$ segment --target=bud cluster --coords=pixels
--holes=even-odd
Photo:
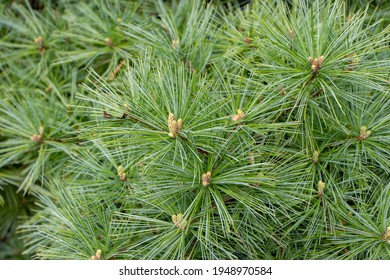
[[[182,128],[182,119],[175,120],[173,113],[169,113],[168,119],[168,123],[169,133],[168,135],[173,138],[176,138],[180,132]]]
[[[368,138],[370,136],[371,132],[370,130],[367,130],[366,126],[361,126],[360,128],[360,132],[358,136],[359,141],[360,140],[364,140]]]
[[[386,233],[383,234],[383,240],[390,244],[390,225],[388,228],[387,226]]]
[[[93,260],[101,260],[102,258],[102,250],[98,249],[95,254],[96,255],[91,256],[90,259]]]
[[[121,181],[126,181],[127,177],[125,171],[124,173],[124,169],[122,165],[119,165],[117,168],[118,175]]]
[[[172,222],[174,223],[176,227],[182,231],[184,231],[185,230],[187,225],[187,221],[186,221],[181,213],[176,214],[178,215],[172,215]]]
[[[202,186],[205,187],[209,186],[209,185],[211,181],[211,173],[210,171],[208,172],[203,174],[202,177]]]
[[[324,61],[324,56],[319,56],[321,57],[315,58],[309,57],[308,60],[311,65],[311,70],[312,68],[313,73],[318,73],[319,70]]]
[[[232,118],[233,121],[238,121],[242,120],[245,116],[244,112],[240,109],[238,109],[237,112],[237,114],[233,115]]]
[[[317,163],[319,160],[319,151],[317,150],[316,149],[313,153],[312,157],[312,161],[315,163]]]
[[[34,42],[37,46],[38,44],[38,48],[41,55],[43,55],[45,50],[45,48],[43,44],[44,40],[43,42],[43,37],[41,36],[37,36],[39,37],[34,38]]]
[[[43,134],[44,128],[41,126],[39,129],[39,134],[35,134],[31,136],[31,139],[33,142],[42,143],[43,139]]]
[[[113,41],[109,38],[105,38],[105,40],[104,40],[107,45],[111,48],[115,47],[114,46]]]
[[[325,188],[325,184],[324,182],[320,180],[318,183],[318,196],[322,197],[323,196],[323,192]]]

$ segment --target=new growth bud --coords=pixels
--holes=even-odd
[[[388,228],[387,226],[386,233],[384,233],[382,237],[383,237],[383,240],[390,244],[390,225]]]
[[[113,41],[109,38],[105,38],[105,40],[104,40],[107,45],[111,48],[115,47],[114,46]]]
[[[34,38],[34,42],[37,46],[38,44],[38,48],[41,55],[43,55],[45,50],[45,48],[43,44],[43,40],[42,36],[37,36],[39,37]]]
[[[309,57],[308,60],[311,66],[311,68],[313,72],[314,73],[318,73],[319,70],[321,66],[324,62],[324,56],[319,56],[321,57],[315,58]]]
[[[42,143],[43,139],[43,134],[44,128],[41,126],[39,129],[39,134],[36,134],[32,135],[30,139],[34,142],[41,143]]]
[[[127,177],[125,171],[124,173],[124,169],[122,165],[119,165],[117,168],[118,175],[121,181],[126,181]]]
[[[318,196],[321,197],[322,197],[324,189],[325,189],[325,184],[324,182],[320,180],[318,183]]]
[[[168,135],[173,138],[176,138],[180,132],[182,128],[182,119],[175,120],[173,113],[169,113],[168,120],[168,125],[169,131]]]
[[[361,126],[360,131],[358,138],[361,141],[366,139],[370,136],[371,132],[370,130],[367,130],[366,126]]]
[[[312,157],[312,161],[315,163],[317,163],[319,159],[319,151],[315,150],[313,153]]]
[[[98,249],[95,254],[96,255],[91,256],[90,259],[93,260],[101,260],[102,258],[102,250]]]
[[[238,109],[237,112],[237,114],[233,115],[232,118],[233,121],[238,121],[244,118],[245,116],[244,112],[240,109]]]
[[[209,185],[211,181],[211,173],[210,171],[208,172],[203,174],[202,177],[202,186],[205,187],[209,186]]]
[[[178,215],[172,215],[172,221],[175,225],[176,227],[182,231],[184,231],[185,230],[187,225],[187,221],[184,219],[182,214],[180,213],[176,214]]]
[[[34,38],[34,43],[38,45],[40,47],[41,47],[43,43],[43,39],[42,36],[37,36],[39,37]]]

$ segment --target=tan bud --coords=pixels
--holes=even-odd
[[[34,142],[41,143],[42,141],[42,136],[37,134],[34,134],[30,139]]]
[[[387,226],[386,233],[384,235],[384,240],[388,242],[386,243],[389,243],[390,245],[390,225],[388,228]]]
[[[109,38],[105,38],[104,40],[109,47],[112,48],[114,47],[113,41]]]
[[[202,186],[205,187],[209,186],[209,185],[211,181],[211,173],[210,171],[205,173],[202,176]]]
[[[182,231],[184,231],[187,225],[187,221],[184,219],[182,214],[180,213],[176,214],[178,215],[172,215],[172,221],[175,225],[178,228]]]
[[[169,131],[168,135],[173,138],[176,138],[180,132],[182,128],[182,119],[175,120],[173,113],[169,113],[168,120],[168,127]]]
[[[43,44],[43,40],[42,36],[37,36],[39,37],[34,38],[34,43],[40,46]]]
[[[318,195],[321,196],[323,195],[323,192],[325,188],[325,184],[324,182],[320,180],[318,183]]]
[[[178,119],[177,124],[177,132],[179,133],[181,131],[182,127],[182,119]]]
[[[324,56],[320,56],[318,59],[319,65],[320,66],[323,64],[324,60]]]
[[[312,157],[312,161],[315,163],[317,163],[319,159],[319,151],[315,150],[313,153]]]
[[[124,169],[122,165],[119,165],[117,168],[118,175],[121,181],[126,181],[127,177],[125,171],[124,173]]]
[[[98,249],[96,252],[96,254],[95,254],[98,260],[99,259],[100,260],[102,256],[102,250]]]
[[[39,134],[35,134],[30,137],[30,139],[34,142],[41,143],[43,139],[43,135],[44,129],[41,125],[39,128]]]
[[[363,140],[367,139],[371,134],[371,131],[369,130],[367,130],[366,126],[361,126],[360,131],[358,138],[358,139],[362,141]]]
[[[247,36],[246,38],[245,36],[244,42],[249,45],[251,44],[251,39]]]
[[[238,109],[237,112],[237,114],[233,115],[232,118],[233,121],[238,121],[244,118],[245,116],[244,112],[240,109]]]

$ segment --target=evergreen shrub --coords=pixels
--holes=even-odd
[[[310,1],[254,0],[249,3],[193,1],[130,1],[114,0],[68,1],[3,1],[0,10],[0,258],[55,259],[390,259],[390,171],[389,26],[390,10],[384,1]]]

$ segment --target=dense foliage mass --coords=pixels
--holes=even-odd
[[[3,1],[0,9],[0,258],[75,259],[390,259],[390,114],[389,81],[390,7],[383,1],[305,1],[257,0],[245,5],[233,2],[177,1],[68,0],[64,1]]]

